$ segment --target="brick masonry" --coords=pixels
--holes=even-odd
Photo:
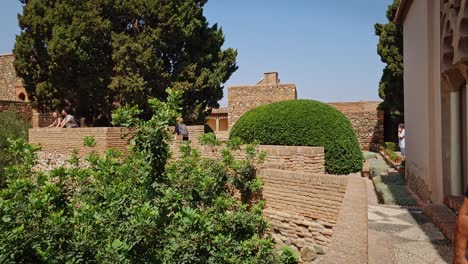
[[[296,85],[292,84],[275,84],[264,84],[252,86],[242,86],[230,87],[228,96],[229,126],[231,128],[241,116],[250,110],[262,105],[280,101],[291,100],[297,99]]]
[[[9,109],[14,109],[19,115],[20,116],[26,120],[31,123],[32,121],[33,111],[29,103],[24,102],[10,101],[0,100],[0,112],[3,112],[8,110]]]
[[[325,255],[329,250],[333,233],[333,229],[336,224],[343,199],[345,194],[348,178],[335,176],[270,169],[260,170],[259,175],[264,182],[263,197],[266,201],[266,207],[264,211],[264,216],[271,225],[270,232],[278,246],[289,245],[296,251],[301,258],[301,262],[310,263],[314,260],[319,261],[319,255]]]
[[[344,263],[357,264],[368,263],[368,222],[367,199],[367,189],[366,182],[362,179],[358,178],[348,177],[348,182],[346,191],[336,224],[334,227],[334,233],[330,248],[330,252],[322,262],[327,264]],[[385,259],[380,263],[385,263]]]
[[[431,202],[431,192],[429,186],[428,186],[423,178],[416,176],[417,175],[419,170],[417,164],[408,160],[406,162],[405,173],[406,181],[408,186],[424,203]]]
[[[272,168],[291,171],[298,171],[312,173],[325,173],[325,156],[323,147],[308,147],[286,146],[281,146],[259,145],[259,151],[263,151],[267,153],[264,164],[261,166],[267,168]],[[193,142],[192,147],[196,148],[204,157],[220,157],[220,148],[215,148],[204,146],[200,146],[199,143]],[[172,143],[171,148],[174,158],[180,157],[180,154],[178,150],[180,141]],[[234,156],[238,159],[245,159],[246,157],[244,150],[234,151]]]
[[[0,100],[11,101],[17,101],[16,94],[16,87],[22,87],[21,79],[17,78],[16,72],[13,65],[14,61],[14,57],[11,53],[7,55],[0,55]]]
[[[384,141],[384,112],[376,109],[381,102],[351,102],[347,103],[328,103],[343,113],[351,123],[358,138],[362,150],[367,150],[378,151],[379,147]]]
[[[128,140],[128,129],[116,127],[103,127],[99,128],[34,128],[29,130],[29,143],[41,146],[44,152],[69,155],[75,147],[79,151],[79,155],[85,155],[95,151],[101,154],[110,148],[114,148],[123,152],[127,152]],[[86,147],[83,145],[85,136],[90,136],[94,137],[96,144],[94,147]]]

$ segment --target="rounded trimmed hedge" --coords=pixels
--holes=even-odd
[[[239,138],[248,144],[257,141],[261,144],[270,145],[305,146],[323,146],[325,149],[325,164],[327,173],[342,175],[360,171],[362,168],[362,154],[358,140],[353,128],[346,116],[336,109],[326,104],[312,100],[294,100],[279,102],[261,106],[249,111],[240,118],[231,129],[230,138]]]

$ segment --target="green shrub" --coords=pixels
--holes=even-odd
[[[285,246],[286,247],[283,247],[281,256],[282,262],[284,264],[294,264],[298,263],[298,258],[296,252],[294,251],[289,247]]]
[[[363,157],[365,161],[371,160],[373,159],[377,159],[377,154],[373,152],[365,151],[363,153]]]
[[[206,124],[204,124],[204,133],[214,133],[213,129],[208,125]]]
[[[4,173],[3,171],[4,167],[11,163],[11,157],[6,155],[6,151],[8,144],[8,139],[17,139],[21,138],[27,140],[28,136],[28,131],[30,124],[20,116],[19,116],[14,108],[9,108],[8,110],[0,113],[0,187],[4,181]]]
[[[392,142],[385,142],[384,144],[384,148],[387,149],[394,151],[396,150],[396,143]]]
[[[357,137],[349,120],[340,112],[334,108],[328,105],[317,101],[309,100],[290,100],[261,106],[248,112],[240,118],[232,128],[230,134],[230,138],[239,138],[248,143],[257,141],[261,144],[272,145],[305,146],[323,146],[325,150],[326,172],[333,174],[347,174],[361,170],[363,157]]]
[[[59,168],[49,173],[41,173],[31,170],[36,149],[27,145],[24,139],[9,142],[8,153],[18,159],[6,169],[8,186],[0,190],[0,263],[291,263],[291,258],[286,254],[283,259],[275,250],[274,241],[266,236],[267,223],[261,215],[265,204],[260,195],[262,183],[255,173],[255,165],[260,160],[254,146],[246,147],[249,160],[236,160],[227,148],[222,153],[223,157],[218,159],[202,158],[200,154],[186,143],[181,146],[182,159],[168,164],[170,136],[167,132],[169,121],[175,119],[181,94],[168,90],[169,97],[167,104],[156,100],[149,100],[156,114],[147,122],[132,116],[138,113],[135,108],[125,107],[114,113],[115,119],[131,127],[135,133],[130,154],[124,158],[115,150],[109,150],[101,157],[94,153],[85,158],[91,164],[85,168]],[[239,193],[241,199],[236,198],[232,193]],[[208,138],[207,143],[214,143]]]
[[[378,176],[373,178],[374,184],[381,203],[390,205],[411,206],[415,206],[416,202],[407,189],[404,177],[398,173],[391,173],[387,175]]]

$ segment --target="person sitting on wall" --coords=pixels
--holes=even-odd
[[[55,127],[53,128],[58,128],[60,127],[62,122],[62,118],[59,116],[57,112],[53,112],[52,115],[52,116],[54,120],[54,121],[51,125],[47,126],[48,128]]]
[[[454,249],[455,257],[454,264],[468,264],[468,261],[466,257],[466,253],[468,238],[468,187],[465,192],[465,196],[464,201],[462,205],[459,210],[457,220],[455,238],[455,245]]]
[[[183,125],[183,121],[182,117],[178,117],[177,119],[177,123],[175,127],[174,134],[176,134],[176,138],[177,140],[177,136],[182,136],[182,140],[184,141],[188,141],[189,139],[189,135],[187,127],[184,123]]]
[[[61,111],[61,113],[64,118],[60,125],[61,128],[65,127],[68,128],[77,128],[78,126],[78,122],[77,124],[76,118],[68,113],[69,111],[64,109],[64,110]]]

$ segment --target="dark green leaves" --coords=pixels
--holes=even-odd
[[[31,0],[24,3],[23,14],[19,16],[21,31],[14,48],[16,72],[24,79],[30,99],[42,110],[54,110],[59,107],[71,106],[78,117],[85,117],[88,123],[96,125],[110,125],[112,108],[116,105],[141,105],[145,118],[151,117],[152,112],[147,102],[150,97],[164,99],[168,96],[164,91],[169,87],[184,92],[183,116],[186,121],[203,122],[206,107],[216,107],[223,95],[222,86],[236,69],[236,51],[232,49],[222,49],[224,35],[217,25],[210,26],[203,14],[203,7],[206,1],[158,1],[136,0],[127,1],[93,0],[78,1],[74,0]]]
[[[393,122],[402,122],[403,117],[402,114],[404,110],[403,70],[403,29],[401,25],[397,25],[394,21],[395,16],[400,0],[394,0],[393,4],[389,5],[387,12],[388,23],[384,24],[375,24],[375,33],[379,38],[379,42],[377,47],[377,51],[381,58],[382,62],[386,64],[379,86],[379,95],[384,101],[380,107],[383,110],[394,119]]]

